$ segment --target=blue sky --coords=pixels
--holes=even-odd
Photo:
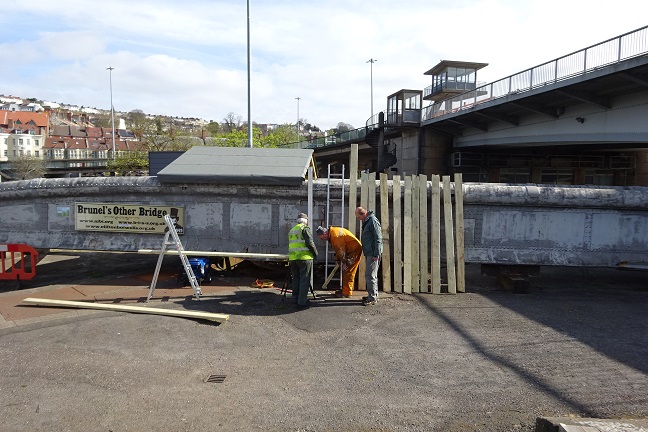
[[[250,0],[251,96],[252,120],[259,123],[296,123],[299,99],[299,117],[326,130],[344,122],[360,128],[371,115],[371,82],[373,77],[373,111],[385,110],[387,96],[401,89],[422,89],[431,84],[431,77],[422,74],[443,59],[490,63],[478,73],[478,81],[489,82],[647,25],[648,3],[644,0],[543,0],[402,0],[398,2],[383,0],[361,1],[357,0],[289,1]],[[112,65],[113,102],[118,111],[142,110],[147,113],[220,121],[231,111],[247,119],[247,0],[35,0],[5,3],[0,18],[0,52],[5,53],[0,80],[0,94],[106,109],[110,106],[109,72],[105,69]],[[366,60],[377,59],[371,70]]]

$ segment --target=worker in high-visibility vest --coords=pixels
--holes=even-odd
[[[362,253],[362,246],[359,240],[349,230],[339,227],[333,227],[325,228],[321,226],[317,228],[316,234],[321,240],[330,242],[333,249],[342,274],[342,289],[336,291],[336,297],[341,297],[346,298],[351,297],[353,292],[355,275],[358,268]]]
[[[288,236],[289,246],[289,262],[292,278],[292,300],[300,307],[308,307],[310,303],[307,298],[308,293],[311,289],[311,283],[313,266],[313,262],[317,255],[317,251],[310,228],[308,225],[308,218],[306,214],[300,213],[297,219],[297,223],[290,231]]]

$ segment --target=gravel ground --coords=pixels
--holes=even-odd
[[[533,431],[537,416],[565,416],[608,418],[648,418],[648,273],[590,269],[544,268],[526,295],[500,290],[494,278],[479,275],[478,265],[467,266],[467,293],[455,295],[383,295],[375,307],[363,307],[358,299],[319,299],[308,309],[297,309],[274,290],[250,289],[245,275],[223,276],[219,280],[242,282],[223,294],[192,301],[169,302],[162,306],[231,314],[229,322],[217,324],[170,317],[98,311],[74,318],[52,319],[0,330],[0,364],[0,411],[2,431],[383,431]],[[86,284],[88,277],[111,275],[118,260],[84,257],[89,264],[76,274]],[[42,290],[59,282],[59,269],[43,270]],[[134,268],[150,268],[150,258],[128,263]],[[205,382],[212,375],[224,377],[222,382]],[[0,291],[11,290],[5,282]],[[121,258],[119,271],[126,271]]]

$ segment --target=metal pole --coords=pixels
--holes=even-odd
[[[299,102],[301,98],[299,97],[294,98],[297,100],[297,118],[296,129],[296,133],[297,137],[296,142],[298,142],[300,141],[299,136]]]
[[[112,134],[112,157],[113,161],[115,158],[115,154],[116,150],[115,145],[115,136],[114,115],[114,111],[112,91],[112,71],[115,69],[111,66],[106,69],[109,70],[110,84],[110,100],[111,112]]]
[[[313,190],[313,182],[314,178],[313,167],[309,165],[308,170],[308,226],[310,226],[312,231],[313,225],[313,197],[314,199]],[[310,286],[313,290],[313,272],[311,272],[310,277]]]
[[[251,148],[253,147],[252,131],[251,105],[251,95],[250,62],[250,2],[251,1],[247,0],[247,64],[248,86],[248,147]]]
[[[371,89],[371,114],[370,119],[373,119],[374,112],[373,105],[373,70],[372,72],[373,67],[373,63],[378,61],[377,60],[372,58],[365,63],[371,63],[370,67]]]

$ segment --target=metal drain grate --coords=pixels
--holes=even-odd
[[[210,383],[223,383],[226,377],[225,375],[210,375],[205,381],[205,382]]]

